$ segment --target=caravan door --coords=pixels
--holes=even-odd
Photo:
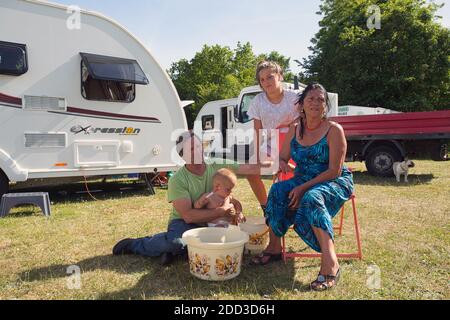
[[[222,148],[224,154],[228,154],[232,152],[232,147],[234,144],[234,126],[235,122],[234,115],[234,106],[229,106],[221,108],[222,124],[221,129],[222,137]]]
[[[243,161],[247,161],[255,155],[255,153],[253,150],[255,146],[253,142],[254,138],[254,121],[247,115],[251,102],[260,91],[243,92],[238,100],[240,102],[238,106],[238,121],[234,125],[234,146],[233,148],[238,160]]]

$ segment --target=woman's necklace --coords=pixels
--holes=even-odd
[[[322,125],[323,121],[320,121],[318,125],[312,128],[309,127],[307,123],[306,125],[306,129],[309,131],[313,131],[317,129]]]

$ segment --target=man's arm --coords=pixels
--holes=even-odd
[[[230,211],[234,207],[230,204],[219,207],[215,209],[196,209],[192,207],[192,203],[190,199],[177,199],[172,202],[172,204],[175,209],[180,215],[183,220],[189,224],[194,223],[206,223],[222,217],[227,217],[231,216]]]

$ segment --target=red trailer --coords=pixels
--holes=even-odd
[[[379,176],[389,176],[393,175],[392,166],[395,161],[402,161],[406,156],[413,159],[420,158],[438,160],[448,160],[448,144],[450,140],[450,110],[443,111],[419,112],[374,115],[364,115],[333,117],[332,120],[341,124],[344,128],[348,144],[347,161],[365,161],[369,173]]]

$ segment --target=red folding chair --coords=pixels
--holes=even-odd
[[[358,220],[356,206],[356,198],[355,194],[352,194],[349,200],[352,204],[354,223],[357,251],[349,253],[338,253],[336,254],[338,258],[349,259],[357,259],[362,260],[363,256],[362,253],[362,249],[360,233]],[[309,253],[291,252],[287,252],[286,247],[285,235],[282,238],[282,257],[286,263],[288,258],[320,258],[322,253]],[[341,210],[339,226],[333,228],[338,231],[338,235],[341,236],[342,234],[342,229],[343,229],[345,205],[344,205]],[[293,228],[288,229],[293,231]]]

